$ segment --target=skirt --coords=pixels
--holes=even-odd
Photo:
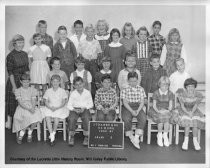
[[[42,107],[44,108],[41,108],[42,114],[44,117],[48,117],[57,118],[64,119],[68,117],[69,115],[69,111],[67,107],[64,107],[57,110],[53,112],[53,111],[46,107]]]
[[[142,79],[144,76],[144,75],[149,68],[150,64],[149,63],[148,58],[141,58],[137,59],[136,69],[137,68],[140,72],[141,76]]]

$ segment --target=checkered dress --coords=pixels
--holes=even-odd
[[[160,35],[159,34],[157,38],[154,34],[152,35],[148,38],[148,40],[152,48],[152,53],[155,53],[161,55],[163,45],[166,43],[165,40],[166,39],[162,36]]]

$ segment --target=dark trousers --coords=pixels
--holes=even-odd
[[[96,120],[99,121],[113,121],[115,118],[115,114],[116,114],[115,110],[111,110],[107,113],[109,114],[103,114],[105,113],[101,110],[97,110],[97,116]]]

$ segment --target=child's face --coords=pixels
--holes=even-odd
[[[53,79],[51,82],[53,88],[58,88],[60,84],[60,80],[56,79]]]
[[[83,28],[84,27],[80,24],[76,24],[74,28],[76,34],[82,34]]]
[[[55,60],[52,65],[53,70],[60,70],[60,61],[59,60]]]
[[[135,77],[131,78],[130,79],[129,77],[128,82],[131,87],[136,87],[138,83],[138,79]]]
[[[24,45],[24,41],[16,41],[14,46],[16,50],[21,51],[23,49]]]
[[[178,72],[183,73],[185,69],[185,63],[182,61],[178,61],[177,60],[176,65]]]
[[[160,25],[156,24],[155,26],[154,24],[153,31],[156,36],[157,35],[158,35],[161,29]]]
[[[138,35],[139,39],[142,41],[146,41],[147,37],[147,31],[141,30],[140,31]]]
[[[77,63],[76,65],[78,70],[81,71],[84,69],[85,64],[83,63]]]
[[[84,85],[84,83],[80,81],[76,82],[74,86],[77,91],[83,91]]]
[[[159,68],[160,64],[160,59],[158,58],[153,58],[151,62],[150,63],[155,71],[156,70]]]
[[[103,22],[99,22],[98,25],[98,30],[100,34],[102,34],[106,32],[106,24]]]
[[[132,27],[130,26],[125,26],[125,32],[126,36],[131,37],[132,29]]]
[[[171,41],[173,42],[177,42],[179,37],[179,34],[177,33],[173,33],[171,36]]]
[[[65,30],[59,30],[58,35],[59,35],[59,39],[62,41],[65,41],[67,37],[67,31]]]
[[[111,83],[110,79],[104,79],[102,83],[103,88],[105,89],[109,89],[111,87]]]
[[[112,41],[114,42],[118,42],[119,40],[119,34],[116,32],[112,34]]]
[[[189,94],[193,94],[195,90],[195,86],[193,85],[190,85],[186,86],[186,89]]]
[[[160,90],[163,92],[166,92],[168,90],[169,86],[169,84],[164,82],[161,82],[160,86]]]
[[[28,88],[30,83],[30,80],[22,80],[21,83],[23,88]]]
[[[108,61],[106,62],[104,62],[102,63],[103,69],[107,70],[111,69],[110,68],[111,63]]]
[[[136,58],[134,57],[127,57],[125,63],[128,68],[134,68],[136,64]]]
[[[88,28],[86,31],[86,34],[88,38],[93,38],[94,36],[94,30],[92,28]]]
[[[38,36],[34,38],[34,41],[36,45],[41,45],[42,44],[42,40],[43,40],[41,36]]]
[[[39,26],[39,30],[41,34],[46,34],[47,29],[47,25],[45,24],[40,24]]]

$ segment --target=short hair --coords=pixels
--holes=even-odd
[[[23,73],[20,78],[21,81],[25,80],[29,80],[30,82],[30,75],[26,73]]]
[[[185,88],[189,85],[194,85],[195,89],[197,86],[197,81],[196,80],[192,78],[189,78],[185,80],[184,84],[184,88]]]
[[[106,79],[110,80],[111,82],[111,76],[108,74],[106,74],[101,77],[101,82],[102,82]]]
[[[123,27],[122,31],[122,35],[124,38],[126,34],[125,33],[125,27],[131,27],[131,36],[134,37],[135,35],[135,31],[133,26],[132,23],[128,22],[126,22]]]
[[[165,83],[169,85],[170,85],[170,81],[168,76],[161,76],[158,82],[158,86],[160,87],[161,83]]]
[[[75,28],[77,24],[80,25],[82,25],[83,28],[83,22],[81,20],[77,20],[74,22],[74,26]]]
[[[61,81],[61,79],[60,75],[54,74],[53,76],[52,74],[51,81],[52,81],[56,79],[56,80]]]
[[[41,37],[43,36],[39,33],[35,33],[34,35],[33,33],[33,39],[35,39],[37,37]]]
[[[66,27],[62,25],[63,26],[59,26],[57,32],[59,33],[60,30],[64,30],[67,31],[67,28]]]
[[[75,62],[76,64],[80,63],[84,63],[85,65],[85,61],[84,57],[81,56],[83,55],[79,55],[76,59]]]
[[[153,60],[154,59],[160,59],[160,55],[156,53],[152,53],[151,57],[150,58],[151,63]]]
[[[133,71],[134,72],[129,72],[127,77],[128,81],[130,78],[134,78],[138,79],[138,75],[137,72]]]
[[[172,28],[169,32],[167,42],[170,43],[171,41],[171,36],[175,33],[177,33],[179,36],[178,41],[176,42],[181,43],[181,37],[178,29],[176,28]]]
[[[80,76],[76,76],[73,81],[73,85],[74,85],[78,82],[82,82],[83,84],[83,80]]]
[[[136,59],[136,57],[135,53],[130,52],[132,51],[127,51],[125,55],[125,61],[128,59],[126,58],[133,57]]]
[[[147,34],[146,34],[148,38],[149,34],[149,33],[146,27],[144,26],[143,26],[139,28],[136,33],[137,37],[139,35],[140,31],[146,31]]]
[[[106,27],[106,33],[109,29],[109,25],[108,22],[104,19],[99,19],[96,24],[96,29],[98,32],[98,26],[100,22],[104,23]]]
[[[52,57],[50,60],[50,64],[51,66],[54,62],[55,61],[60,61],[60,58],[58,57]]]
[[[47,22],[44,20],[39,20],[38,25],[39,27],[42,23],[42,25],[47,25]]]
[[[88,29],[93,29],[94,32],[95,30],[92,24],[88,24],[85,28],[85,32],[87,32]]]
[[[15,45],[17,41],[24,41],[24,37],[22,35],[18,34],[17,34],[12,38],[12,42],[13,46]]]
[[[154,25],[159,25],[161,27],[162,26],[161,22],[156,20],[156,21],[153,22],[152,27],[156,26]]]
[[[181,62],[185,63],[185,60],[184,59],[180,57],[181,58],[175,59],[175,61],[176,63],[180,61],[183,61]]]
[[[120,32],[117,28],[113,28],[110,33],[110,41],[113,41],[112,36],[114,33],[118,33],[119,37],[121,36]]]

